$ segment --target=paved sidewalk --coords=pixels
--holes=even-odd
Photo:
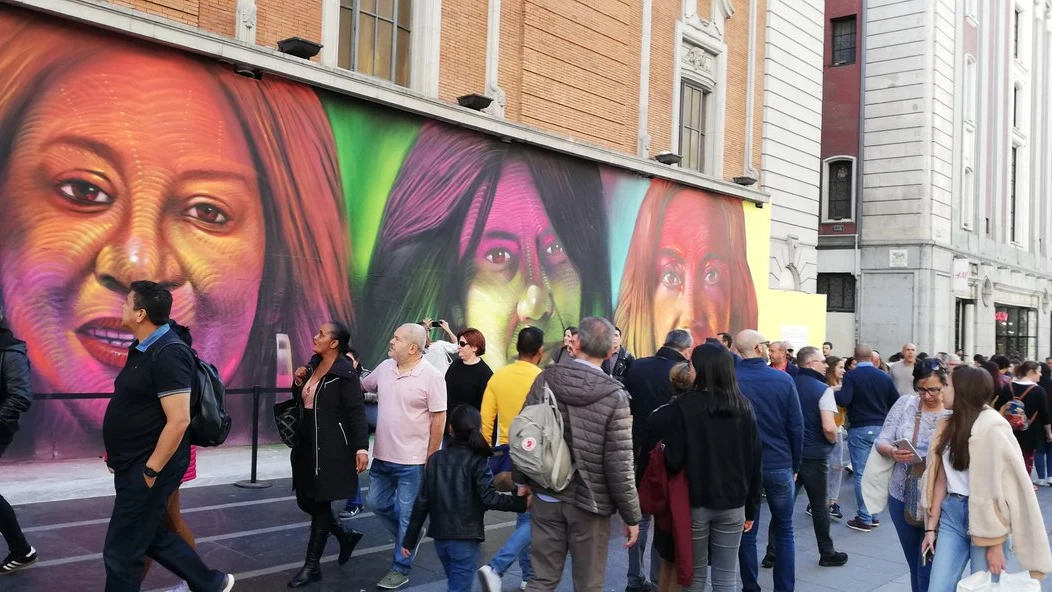
[[[239,584],[234,590],[279,592],[301,563],[306,543],[308,518],[296,508],[288,477],[287,449],[276,448],[268,452],[268,472],[283,477],[266,490],[245,490],[227,484],[188,488],[182,494],[184,514],[198,541],[198,550],[210,565],[236,573]],[[17,510],[32,544],[40,551],[41,561],[36,567],[0,579],[2,592],[50,592],[54,590],[101,591],[105,582],[100,552],[112,501],[110,496],[20,505]],[[797,590],[804,592],[846,591],[909,592],[908,571],[890,519],[885,513],[883,526],[867,534],[849,531],[843,523],[834,523],[833,534],[836,547],[850,554],[848,565],[838,568],[818,568],[818,556],[810,519],[804,511],[807,502],[800,499],[795,514],[797,550]],[[390,566],[393,539],[368,510],[347,523],[366,535],[348,566],[335,566],[336,543],[329,543],[323,581],[308,590],[322,591],[371,590]],[[444,576],[431,544],[423,544],[417,559],[409,589],[430,592],[445,590]],[[626,584],[627,558],[620,535],[620,522],[614,520],[605,590],[620,592]],[[494,512],[487,515],[487,540],[483,546],[483,558],[489,560],[511,533],[515,515]],[[174,577],[161,568],[152,570],[142,590],[163,590],[176,584]],[[1038,493],[1047,518],[1052,512],[1052,490],[1043,489]],[[516,565],[505,579],[505,591],[518,590],[519,576]],[[844,479],[845,515],[854,510],[850,480]],[[763,590],[772,590],[771,570],[760,570]],[[31,486],[8,481],[5,464],[4,492],[13,487],[26,491]],[[765,544],[768,515],[764,509],[760,546]],[[573,587],[567,574],[559,590],[570,592]],[[1044,582],[1043,590],[1052,592],[1052,582]],[[234,458],[210,453],[215,459]],[[284,454],[284,465],[277,463]]]

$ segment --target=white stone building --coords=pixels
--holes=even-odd
[[[844,341],[850,337],[870,343],[889,354],[910,340],[929,353],[962,349],[967,355],[1001,353],[1042,359],[1050,353],[1052,264],[1050,260],[1052,165],[1052,136],[1049,129],[1050,62],[1052,47],[1052,4],[1046,0],[907,0],[867,0],[861,3],[858,36],[861,49],[860,154],[856,171],[855,235],[824,233],[819,240],[819,291],[829,295],[829,333]]]

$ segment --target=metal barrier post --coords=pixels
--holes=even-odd
[[[263,390],[261,386],[257,385],[253,387],[252,396],[253,403],[252,422],[252,434],[251,467],[250,480],[236,482],[235,486],[243,488],[256,489],[268,488],[272,485],[270,482],[262,482],[257,480],[258,453],[259,437],[259,412],[261,395]]]

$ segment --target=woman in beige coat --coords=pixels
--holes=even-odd
[[[944,403],[954,414],[939,422],[933,440],[932,453],[928,455],[922,502],[927,509],[927,519],[921,553],[930,559],[934,556],[928,592],[954,592],[966,563],[971,562],[971,573],[988,570],[996,576],[1005,570],[1005,544],[1011,534],[1013,552],[1032,577],[1041,578],[1052,569],[1052,555],[1039,506],[1011,427],[1001,415],[987,405],[994,393],[993,381],[987,372],[978,368],[958,367],[952,376],[952,388],[944,391]]]

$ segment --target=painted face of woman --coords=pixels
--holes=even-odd
[[[0,189],[8,209],[0,221],[3,298],[12,330],[27,342],[37,388],[66,392],[110,392],[133,338],[120,322],[121,307],[132,281],[146,279],[166,284],[174,294],[172,317],[193,329],[195,348],[229,379],[240,363],[254,320],[266,244],[260,191],[249,147],[226,98],[208,74],[191,62],[121,52],[93,60],[89,66],[52,81],[33,101],[17,134],[5,183]],[[76,401],[67,409],[91,427],[100,425],[106,401]]]
[[[465,253],[471,263],[473,274],[468,282],[465,313],[467,325],[479,329],[487,338],[487,359],[490,366],[500,367],[516,356],[515,344],[518,331],[527,326],[539,327],[549,339],[558,339],[564,326],[576,322],[580,315],[581,285],[580,276],[565,252],[560,238],[554,231],[528,167],[520,162],[511,162],[504,167],[478,244],[472,253]],[[461,251],[467,250],[472,230],[467,223],[461,235]],[[554,351],[559,346],[557,341],[545,347],[546,351]]]
[[[714,200],[684,190],[669,203],[665,213],[656,260],[654,264],[657,283],[654,289],[653,332],[655,343],[662,343],[666,332],[677,327],[689,330],[695,343],[702,343],[708,337],[713,337],[730,326],[731,312],[731,291],[730,262],[734,256],[731,248],[726,222]]]

